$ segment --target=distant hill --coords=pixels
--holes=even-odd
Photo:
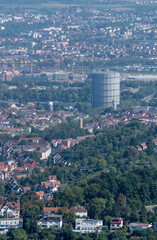
[[[68,4],[81,4],[85,3],[85,4],[89,3],[94,4],[99,3],[97,4],[102,4],[106,3],[106,4],[111,3],[113,3],[111,4],[116,3],[116,4],[124,2],[123,0],[106,0],[102,1],[98,0],[11,0],[3,1],[5,0],[0,0],[0,4],[6,4],[13,5],[18,4],[22,5],[27,4],[27,5],[42,4],[46,4],[50,3],[49,4],[53,3]],[[129,0],[125,0],[126,2],[128,1],[129,3]]]

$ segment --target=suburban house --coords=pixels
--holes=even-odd
[[[42,218],[36,223],[42,228],[48,228],[52,227],[56,229],[60,229],[62,226],[62,217],[59,212],[60,207],[44,207],[42,213]]]
[[[60,229],[62,226],[62,216],[60,215],[51,215],[51,216],[43,218],[42,218],[37,222],[38,226],[40,226],[42,228],[48,228],[52,227],[56,229]]]
[[[152,227],[152,224],[137,223],[130,223],[129,225],[129,229],[131,233],[135,230],[145,230]]]
[[[115,217],[111,219],[110,224],[110,231],[118,230],[123,227],[123,219],[121,218]]]
[[[9,231],[10,229],[17,228],[22,228],[23,226],[23,219],[20,219],[20,203],[18,202],[5,202],[5,203],[0,205],[0,215],[4,217],[5,218],[0,218],[0,233],[5,233]]]
[[[18,202],[7,202],[5,203],[0,205],[0,215],[5,217],[6,218],[11,218],[11,217],[15,218],[19,218],[20,216],[20,203]]]
[[[53,199],[53,194],[51,193],[45,193],[43,197],[42,198],[43,201],[49,201]]]
[[[141,143],[140,145],[142,148],[142,150],[146,150],[147,148],[147,147],[146,143]]]
[[[98,232],[102,232],[103,230],[103,222],[102,220],[98,220],[88,219],[78,218],[80,219],[76,219],[75,224],[75,230],[73,231],[80,233],[90,233],[98,231]]]
[[[83,208],[85,207],[79,206],[74,206],[76,207],[71,207],[70,210],[74,210],[74,211],[76,215],[76,216],[83,217],[87,217],[88,213],[87,209]]]
[[[49,181],[52,182],[56,182],[57,180],[57,179],[56,175],[50,175],[48,178]]]
[[[22,228],[23,226],[23,219],[19,218],[0,218],[0,233],[7,233],[10,229],[17,228]]]
[[[41,186],[40,190],[44,191],[44,192],[46,191],[48,193],[53,193],[57,192],[59,187],[61,186],[61,182],[57,180],[57,179],[56,175],[51,175],[48,177],[48,181],[45,181],[41,182]]]
[[[138,151],[142,151],[142,147],[138,145],[136,147]]]
[[[141,143],[141,144],[136,146],[137,150],[140,151],[148,149],[147,148],[147,147],[146,143]]]
[[[46,191],[50,193],[50,192],[53,193],[58,191],[58,187],[61,185],[60,181],[53,182],[43,181],[45,182],[41,182],[41,190]]]
[[[43,210],[42,214],[44,218],[48,217],[52,215],[59,215],[59,209],[61,208],[57,207],[44,207]]]
[[[40,198],[38,199],[43,200],[44,192],[45,191],[40,191],[36,192],[36,195]]]

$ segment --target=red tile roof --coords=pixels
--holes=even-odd
[[[36,192],[36,195],[39,196],[44,196],[44,191],[40,191]]]
[[[4,204],[0,205],[0,209],[4,206],[8,206],[13,209],[16,210],[14,209],[19,210],[20,210],[20,204],[17,202],[7,202]]]
[[[87,212],[87,208],[86,210],[84,207],[77,205],[79,206],[71,207],[70,209],[75,211],[76,212]]]
[[[120,223],[124,220],[122,218],[114,217],[111,219],[111,223]]]
[[[23,187],[24,193],[25,193],[29,190],[31,190],[31,187]]]
[[[57,207],[44,207],[43,209],[43,213],[46,214],[57,213],[55,214],[59,213],[59,209],[61,208]]]
[[[51,175],[47,178],[49,178],[49,180],[56,180],[57,182],[57,178],[56,175]]]

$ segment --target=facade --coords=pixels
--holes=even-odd
[[[20,216],[20,204],[17,202],[7,202],[5,203],[0,205],[0,215],[6,218],[11,218],[11,217],[15,218],[19,218]]]
[[[101,107],[105,108],[112,107],[116,110],[117,106],[120,102],[120,75],[119,73],[107,70],[108,71],[92,71],[92,108]]]
[[[145,230],[152,227],[152,224],[137,223],[130,223],[129,228],[129,229],[131,233],[135,230]]]
[[[23,219],[19,218],[18,219],[12,218],[0,218],[0,233],[5,233],[9,231],[10,229],[17,228],[22,228],[23,226]]]
[[[53,75],[53,80],[60,81],[69,81],[69,79],[70,73],[68,72],[58,71],[60,72],[55,72]]]
[[[81,219],[76,219],[75,224],[75,232],[84,233],[89,233],[96,232],[98,230],[99,233],[102,230],[103,226],[103,221],[101,220],[85,219],[83,219],[79,218]]]
[[[123,227],[123,219],[122,218],[114,217],[116,218],[112,218],[110,224],[110,231],[113,231],[118,230]]]
[[[48,228],[52,227],[56,229],[60,229],[62,226],[62,216],[60,215],[52,215],[50,216],[45,218],[41,218],[37,223],[39,227],[40,226],[42,228]]]
[[[76,215],[76,216],[83,217],[87,217],[87,213],[88,213],[87,209],[83,208],[85,207],[80,206],[76,206],[71,208],[70,209],[70,210],[74,210],[74,211]]]
[[[41,150],[41,156],[40,160],[44,160],[48,158],[51,154],[51,148],[49,144],[46,146],[46,147]]]

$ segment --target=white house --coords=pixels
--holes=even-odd
[[[11,217],[15,218],[19,218],[20,216],[20,206],[19,202],[7,202],[5,203],[0,205],[0,215],[5,217],[6,218],[11,218]]]
[[[152,227],[152,224],[137,223],[130,223],[129,228],[129,229],[131,233],[135,230],[145,230]]]
[[[98,232],[102,231],[103,225],[103,221],[101,220],[86,219],[80,218],[81,219],[76,219],[75,224],[75,230],[74,230],[75,232],[84,233],[89,233],[96,232],[98,229]]]
[[[60,229],[62,226],[62,216],[60,215],[52,215],[50,216],[45,218],[41,218],[37,223],[41,228],[49,228],[51,227],[56,229]]]
[[[76,215],[76,216],[83,217],[87,217],[88,212],[87,209],[83,208],[85,207],[79,206],[74,206],[76,207],[71,207],[70,210],[74,210],[74,211]]]
[[[23,219],[19,218],[18,219],[12,218],[0,218],[0,233],[5,233],[9,231],[10,229],[17,228],[22,228],[23,226]]]

